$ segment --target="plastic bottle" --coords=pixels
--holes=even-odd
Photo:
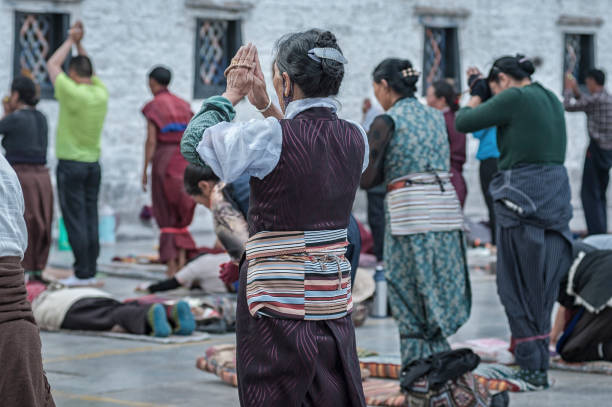
[[[59,234],[58,239],[58,247],[59,251],[71,251],[71,247],[69,243],[68,237],[64,222],[63,217],[60,217],[58,223]]]
[[[116,241],[115,236],[116,222],[115,213],[113,209],[108,205],[104,205],[100,211],[99,224],[99,238],[100,244],[114,244]]]
[[[374,278],[375,282],[375,291],[374,302],[372,312],[372,317],[382,318],[387,317],[387,282],[386,282],[384,270],[382,266],[377,266],[375,270]]]

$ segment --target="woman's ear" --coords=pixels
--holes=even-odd
[[[497,83],[499,84],[501,89],[503,90],[509,87],[510,85],[510,77],[504,73],[502,72],[500,72],[498,78]]]
[[[282,72],[281,77],[282,75],[283,81],[283,96],[288,98],[291,94],[291,85],[292,87],[291,81],[289,76],[286,72]]]
[[[381,79],[380,84],[383,86],[384,90],[388,90],[389,89],[389,85],[386,79]]]
[[[202,180],[198,182],[198,186],[201,193],[204,197],[208,197],[210,195],[212,188],[211,184],[207,181]]]
[[[17,91],[13,91],[10,96],[9,98],[9,102],[14,109],[18,104],[19,102],[19,94]]]

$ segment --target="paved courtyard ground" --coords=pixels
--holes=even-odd
[[[195,359],[203,355],[208,347],[218,344],[235,342],[234,334],[212,335],[210,340],[196,344],[168,345],[94,337],[88,337],[42,332],[44,363],[57,405],[63,407],[97,406],[101,407],[120,406],[147,407],[238,406],[237,389],[224,384],[213,375],[195,369]],[[511,395],[511,406],[597,407],[612,406],[612,376],[551,371],[550,376],[555,381],[553,388],[542,392]],[[505,317],[497,296],[494,278],[478,275],[472,280],[473,310],[469,322],[451,339],[457,341],[483,337],[507,338],[508,334]],[[384,354],[399,354],[398,332],[393,319],[370,319],[364,325],[356,330],[358,346]],[[134,295],[134,289],[142,280],[113,277],[104,277],[105,289],[122,298]],[[151,248],[151,242],[134,242],[105,248],[101,259],[107,259],[115,253],[141,253],[144,248]],[[52,261],[65,262],[68,257],[65,253],[53,253]]]

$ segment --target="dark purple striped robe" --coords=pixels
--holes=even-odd
[[[246,300],[246,261],[241,266],[237,315],[237,364],[240,398],[242,406],[264,407],[281,406],[365,406],[355,342],[354,328],[350,316],[330,321],[304,321],[251,317]],[[347,228],[350,214],[361,175],[365,149],[365,141],[358,127],[339,119],[329,108],[315,107],[300,113],[293,119],[281,120],[283,139],[281,156],[275,169],[262,180],[251,178],[251,190],[249,216],[249,230],[252,235],[261,231],[325,230]]]

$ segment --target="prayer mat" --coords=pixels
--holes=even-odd
[[[144,254],[142,255],[116,256],[112,258],[112,262],[116,263],[143,264],[159,264],[159,254]]]
[[[395,380],[369,379],[363,382],[363,387],[366,403],[369,406],[403,406],[405,402],[405,396],[401,393],[399,381]]]
[[[363,382],[363,387],[366,403],[369,406],[387,406],[391,407],[396,406],[406,406],[406,396],[401,393],[399,381],[395,380],[369,379]],[[481,378],[476,377],[477,381],[487,387],[488,387],[488,382],[480,380]],[[491,391],[491,393],[498,393],[498,391]],[[466,398],[465,402],[469,402],[469,398]]]
[[[375,351],[371,351],[371,350],[358,347],[357,348],[357,355],[359,359],[376,356],[379,356],[379,353]]]
[[[217,376],[224,382],[232,386],[237,387],[236,358],[236,346],[232,344],[225,344],[208,347],[205,356],[196,359],[196,368],[203,371],[215,374]],[[362,369],[361,373],[364,380],[370,375],[369,371]]]
[[[530,383],[515,377],[517,370],[512,367],[500,364],[491,364],[481,363],[474,371],[473,373],[477,380],[492,391],[527,392],[541,389],[535,386]],[[553,383],[549,381],[551,387]]]
[[[398,363],[400,358],[388,357],[384,357],[380,358],[374,357],[360,359],[360,367],[369,371],[372,378],[395,379],[399,379],[401,371],[401,365]],[[474,371],[474,375],[477,381],[482,384],[494,393],[504,391],[523,391],[520,383],[512,383],[506,380],[500,373],[495,371],[489,374],[489,370],[484,370],[481,374],[478,369],[486,364],[482,364]],[[394,400],[394,395],[390,393],[385,395]],[[364,392],[366,385],[371,379],[364,382]],[[374,405],[396,405],[394,404],[371,404]],[[399,390],[399,382],[397,384]]]
[[[364,357],[360,358],[360,368],[370,371],[370,377],[394,379],[398,379],[401,371],[401,366],[399,357],[385,356],[373,356],[369,357]]]
[[[216,375],[224,382],[232,386],[237,387],[236,358],[236,346],[232,344],[210,346],[206,351],[205,356],[201,357],[196,360],[196,368]]]
[[[156,337],[148,335],[137,335],[126,333],[106,331],[91,331],[69,330],[60,330],[58,331],[44,331],[55,333],[82,336],[86,336],[101,337],[113,339],[126,340],[164,344],[179,344],[199,342],[205,341],[210,339],[209,333],[195,332],[191,335],[187,336],[179,335],[174,335],[164,338]]]
[[[589,373],[595,374],[599,374],[612,375],[612,362],[602,361],[581,362],[577,363],[571,363],[563,361],[561,358],[552,358],[550,361],[550,368],[552,369],[569,371]]]
[[[156,281],[161,281],[166,279],[166,266],[161,264],[149,264],[127,263],[98,263],[98,271],[113,276],[142,279]]]

